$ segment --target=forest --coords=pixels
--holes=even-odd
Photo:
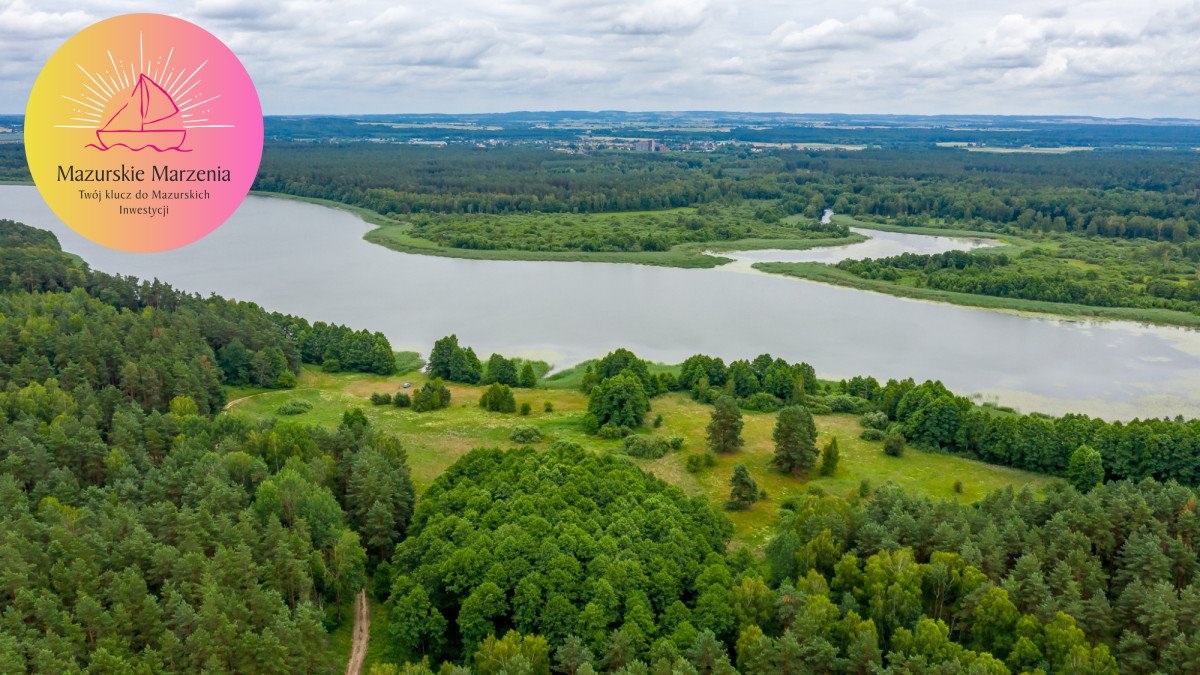
[[[611,458],[598,457],[576,447],[559,446],[540,458],[531,450],[478,449],[458,462],[422,496],[410,533],[391,560],[390,641],[397,660],[435,665],[442,658],[472,664],[477,672],[766,673],[970,672],[975,673],[1035,673],[1193,672],[1200,663],[1196,581],[1194,491],[1174,484],[1118,482],[1081,494],[1068,486],[1035,500],[1030,494],[997,491],[972,508],[912,497],[892,487],[849,497],[811,494],[788,504],[762,560],[742,549],[722,555],[727,531],[718,512]],[[427,665],[404,672],[430,672]]]
[[[984,249],[970,252],[958,251],[929,255],[907,254],[881,259],[843,260],[836,267],[862,278],[953,292],[1104,307],[1128,307],[1155,308],[1200,314],[1200,242],[1190,242],[1181,246],[1141,239],[1137,240],[1099,243],[1092,240],[1059,235],[1046,239],[1042,245],[1012,254]]]
[[[164,285],[98,273],[60,250],[53,235],[0,220],[0,500],[0,570],[0,672],[327,672],[336,668],[324,647],[327,627],[341,621],[341,603],[364,584],[369,553],[387,550],[405,531],[415,496],[399,441],[373,432],[351,413],[336,431],[284,422],[253,426],[219,413],[226,399],[225,386],[252,382],[262,387],[290,387],[300,363],[308,323],[268,313],[253,305],[185,294]],[[335,352],[352,362],[354,340],[331,340]]]
[[[284,413],[260,420],[222,412],[231,391],[288,390],[304,369],[382,377],[397,371],[397,360],[384,335],[270,312],[256,305],[183,293],[165,284],[99,273],[61,250],[53,235],[4,220],[0,227],[0,527],[0,670],[7,672],[340,672],[329,637],[349,620],[349,599],[363,586],[385,609],[388,623],[374,636],[384,655],[371,672],[870,673],[1190,673],[1200,669],[1200,586],[1196,584],[1200,425],[1183,419],[1111,422],[1075,415],[1053,418],[978,405],[934,382],[819,379],[812,367],[766,356],[730,362],[698,354],[672,369],[619,349],[585,367],[579,385],[589,399],[577,422],[586,437],[628,439],[617,453],[597,453],[584,444],[515,434],[509,449],[483,447],[466,452],[418,496],[404,439],[386,434],[355,406],[340,410],[333,424],[312,424]],[[673,392],[712,406],[707,449],[689,448],[693,456],[741,454],[742,411],[777,416],[777,470],[796,482],[819,470],[812,415],[853,414],[886,440],[885,452],[944,452],[1063,477],[1043,492],[995,491],[973,505],[916,495],[886,483],[835,495],[815,489],[784,499],[765,547],[731,546],[730,509],[769,499],[744,469],[735,473],[728,505],[686,494],[633,464],[635,458],[682,451],[647,439],[661,400]],[[392,406],[398,414],[438,415],[452,404],[489,408],[451,398],[450,382],[495,386],[499,403],[482,414],[530,414],[507,405],[512,389],[537,390],[545,370],[499,355],[483,359],[452,336],[436,344],[429,358],[430,381]],[[828,441],[818,457],[822,470],[838,460]]]
[[[1200,161],[1194,152],[1113,150],[1053,155],[971,153],[951,148],[876,149],[860,151],[778,151],[758,153],[734,146],[709,153],[653,153],[601,152],[569,155],[535,147],[514,146],[490,148],[343,144],[280,143],[267,145],[256,189],[328,199],[367,208],[383,215],[442,214],[589,213],[670,209],[723,201],[774,200],[782,212],[819,216],[826,207],[846,215],[894,219],[899,224],[924,224],[916,221],[952,221],[955,227],[1017,234],[1061,232],[1112,238],[1147,238],[1180,244],[1199,237],[1200,206],[1192,189],[1200,173]]]

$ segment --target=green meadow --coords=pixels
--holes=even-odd
[[[705,431],[712,409],[679,392],[652,398],[648,421],[637,433],[684,437],[684,449],[656,460],[628,459],[691,495],[704,495],[718,505],[728,500],[733,467],[744,463],[768,498],[748,510],[727,512],[735,525],[734,545],[765,546],[780,504],[788,498],[816,488],[832,494],[851,494],[865,482],[872,488],[890,482],[933,497],[971,502],[1000,487],[1028,485],[1038,489],[1053,478],[962,458],[909,449],[902,458],[885,456],[881,443],[860,440],[861,427],[856,416],[841,414],[817,416],[819,446],[836,436],[842,453],[837,475],[794,477],[769,470],[775,414],[743,411],[745,446],[735,454],[718,456],[716,466],[691,474],[684,468],[688,454],[706,451]],[[376,427],[402,438],[418,493],[462,455],[477,447],[513,447],[510,435],[517,426],[534,425],[544,436],[534,447],[544,448],[562,438],[598,452],[621,452],[622,441],[601,439],[583,431],[588,398],[575,387],[579,368],[552,377],[536,389],[513,389],[518,405],[529,402],[533,411],[527,416],[487,412],[477,404],[484,387],[448,383],[453,399],[448,409],[419,413],[389,405],[372,405],[368,397],[375,392],[395,393],[408,381],[414,390],[427,380],[424,374],[416,372],[393,376],[327,373],[305,366],[295,390],[240,390],[231,395],[227,413],[262,420],[276,415],[280,406],[294,399],[312,403],[311,410],[285,419],[334,428],[348,409],[361,408]],[[649,422],[661,414],[664,420],[656,429]],[[955,491],[955,481],[961,481],[961,492]]]

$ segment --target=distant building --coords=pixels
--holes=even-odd
[[[646,152],[662,152],[667,150],[666,146],[652,139],[636,140],[633,145],[634,150]]]

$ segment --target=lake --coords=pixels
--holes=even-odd
[[[875,257],[909,251],[928,253],[980,245],[981,241],[868,231],[872,240],[834,249],[726,254],[737,262],[714,269],[677,269],[625,264],[468,260],[397,253],[360,239],[370,227],[350,213],[291,200],[251,197],[217,232],[183,249],[158,254],[132,254],[105,249],[82,239],[54,216],[32,186],[0,186],[0,216],[56,232],[65,248],[103,271],[161,279],[183,289],[253,301],[270,309],[385,332],[395,348],[427,352],[435,339],[453,332],[485,358],[492,352],[542,358],[561,368],[623,346],[655,361],[678,362],[697,352],[734,359],[764,354],[810,362],[824,378],[863,375],[941,379],[952,390],[1028,410],[1052,413],[1081,412],[1113,418],[1173,415],[1200,416],[1200,331],[1117,322],[1059,320],[899,298],[755,272],[748,265],[763,260],[812,260],[829,262],[846,257]]]

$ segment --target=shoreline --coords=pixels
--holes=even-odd
[[[707,253],[772,249],[795,250],[852,245],[870,238],[856,233],[844,238],[798,239],[745,239],[720,242],[679,244],[664,252],[540,252],[534,251],[451,249],[410,237],[399,240],[390,235],[389,228],[403,228],[401,223],[365,208],[330,200],[266,191],[251,190],[249,195],[303,202],[349,212],[373,227],[362,236],[365,241],[397,252],[461,259],[507,261],[578,262],[632,264],[689,269],[710,269],[733,263],[733,259]],[[907,286],[879,280],[863,279],[830,265],[806,262],[758,262],[751,265],[752,269],[763,273],[911,300],[940,303],[983,310],[1070,321],[1127,322],[1193,330],[1200,329],[1200,316],[1174,310],[1125,307],[1103,307],[970,294]],[[860,229],[931,236],[960,237],[994,240],[999,244],[985,249],[992,253],[1027,248],[1032,242],[1013,236],[965,230],[924,227],[906,227],[862,221],[840,214],[833,218]],[[1,186],[34,186],[33,181],[0,181]]]
[[[1125,307],[1103,307],[1004,297],[979,295],[907,286],[879,280],[865,279],[830,265],[804,262],[760,262],[752,265],[753,269],[765,273],[861,291],[878,293],[904,299],[938,303],[978,309],[1069,321],[1083,321],[1126,322],[1192,330],[1200,329],[1200,316],[1174,310]]]
[[[774,249],[799,250],[846,245],[865,241],[867,237],[853,233],[846,237],[829,237],[809,239],[768,239],[752,238],[735,240],[676,244],[666,251],[637,252],[529,251],[510,249],[459,249],[440,246],[433,242],[409,236],[404,223],[361,207],[331,200],[264,191],[251,191],[251,195],[299,201],[343,210],[358,215],[364,222],[375,227],[362,236],[367,242],[400,252],[421,255],[474,260],[619,263],[691,269],[715,268],[730,263],[732,259],[706,253],[728,251]]]

